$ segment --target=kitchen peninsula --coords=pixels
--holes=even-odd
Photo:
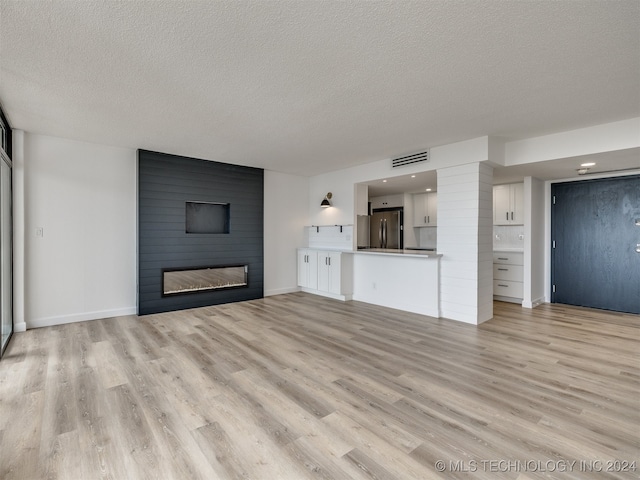
[[[355,250],[314,247],[298,248],[298,283],[302,291],[344,300],[354,300],[420,314],[436,317],[440,316],[440,255],[433,251],[385,249],[373,249]]]
[[[365,249],[350,252],[353,256],[353,299],[373,304],[436,317],[440,317],[440,260],[442,256],[432,251],[408,250]]]

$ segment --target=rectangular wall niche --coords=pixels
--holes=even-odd
[[[244,287],[248,285],[248,265],[234,266],[210,267],[191,269],[163,270],[163,296],[193,293],[211,290]]]
[[[186,233],[199,234],[229,234],[230,206],[228,203],[217,203],[195,202],[188,201],[185,205],[186,215],[186,222],[185,229]]]

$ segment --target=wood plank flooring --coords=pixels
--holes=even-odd
[[[31,330],[15,335],[0,366],[0,479],[301,479],[576,478],[638,478],[640,439],[640,317],[558,305],[544,305],[532,310],[496,301],[492,320],[478,327],[354,302],[345,303],[298,292],[241,303],[140,317],[130,316]]]

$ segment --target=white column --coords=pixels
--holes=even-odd
[[[479,324],[493,317],[493,253],[492,242],[493,220],[492,197],[493,168],[485,163],[477,162],[438,170],[438,224],[437,237],[438,253],[442,253],[441,266],[441,311],[443,317],[468,323]]]
[[[545,239],[545,231],[543,227],[545,223],[545,186],[543,181],[532,177],[524,177],[524,274],[523,285],[524,289],[522,306],[526,308],[532,308],[544,302],[545,270],[545,247],[547,243]]]
[[[24,332],[27,328],[25,317],[25,221],[25,207],[24,203],[25,193],[24,164],[24,131],[13,129],[12,157],[13,223],[13,320],[15,332]]]

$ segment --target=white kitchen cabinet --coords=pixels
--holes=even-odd
[[[371,209],[393,208],[404,207],[404,194],[397,194],[395,195],[387,195],[383,196],[371,197],[369,200],[371,204]]]
[[[317,289],[318,285],[318,255],[317,251],[309,249],[298,249],[298,286],[313,289]]]
[[[507,301],[515,303],[521,303],[523,298],[523,282],[524,278],[523,259],[523,253],[519,252],[504,252],[496,251],[494,253],[493,266],[494,270],[493,283],[494,288],[493,290],[494,298],[498,300]]]
[[[524,224],[524,183],[513,184],[499,185],[493,187],[493,199],[494,225],[520,225]]]
[[[353,292],[353,254],[336,251],[308,249],[298,249],[298,285],[305,292],[326,296],[342,300],[351,300]]]
[[[341,253],[337,252],[320,252],[318,259],[318,290],[339,295],[341,292]]]
[[[414,194],[414,220],[413,227],[437,226],[437,193],[426,193],[422,194]]]

